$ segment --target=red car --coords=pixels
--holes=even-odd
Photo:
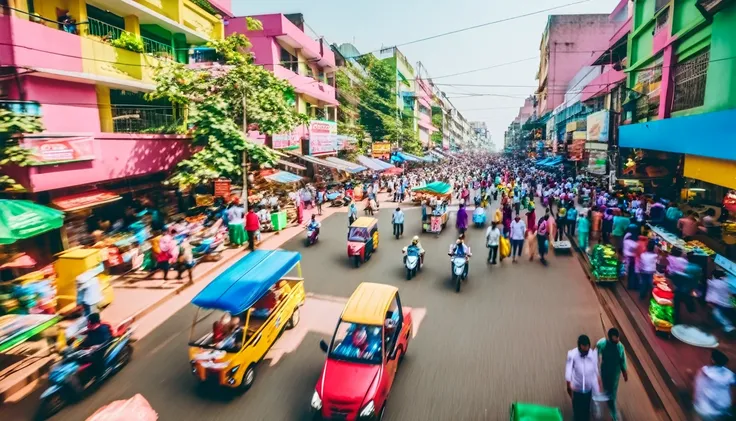
[[[331,343],[320,342],[321,349],[327,353],[327,358],[310,404],[318,420],[382,420],[386,404],[398,367],[406,352],[412,333],[412,316],[410,311],[402,308],[397,288],[385,284],[362,283],[351,296],[342,314]]]

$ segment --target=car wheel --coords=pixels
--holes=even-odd
[[[378,421],[379,421],[383,420],[385,412],[386,405],[384,403],[384,405],[381,410],[377,418]]]
[[[245,392],[251,388],[256,378],[255,364],[250,364],[243,375],[243,378],[241,382],[240,388],[242,392]]]
[[[298,307],[297,307],[292,314],[291,318],[288,321],[286,325],[286,329],[288,330],[292,329],[297,326],[300,320],[300,311]]]

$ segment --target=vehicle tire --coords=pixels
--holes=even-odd
[[[358,255],[354,256],[353,257],[354,267],[357,268],[359,267],[361,262],[360,260],[360,256],[356,256]]]
[[[292,315],[286,324],[286,330],[288,330],[292,329],[297,326],[300,320],[300,309],[297,307],[292,314]]]
[[[62,389],[47,397],[42,401],[40,403],[39,408],[35,416],[35,420],[40,421],[48,419],[57,413],[66,406],[67,402],[66,398],[64,396],[64,390]]]
[[[411,280],[412,278],[412,270],[408,268],[406,270],[406,280]]]
[[[255,380],[256,376],[255,364],[250,364],[244,372],[240,387],[241,392],[245,392],[249,390],[252,386]]]
[[[377,418],[378,421],[382,421],[384,417],[386,405],[384,403],[384,405],[381,409],[381,410],[378,415]]]
[[[120,352],[117,357],[115,366],[114,367],[114,372],[117,372],[127,365],[130,361],[132,357],[133,352],[133,348],[131,344],[126,344],[124,348],[120,350]]]
[[[456,286],[456,292],[459,293],[461,288],[462,278],[462,277],[457,275],[453,275],[453,278],[455,282]]]

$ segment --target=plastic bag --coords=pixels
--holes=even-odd
[[[501,258],[509,257],[511,252],[511,248],[510,243],[508,239],[504,237],[501,237],[499,243],[499,249],[501,256]]]

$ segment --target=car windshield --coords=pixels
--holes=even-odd
[[[374,364],[380,364],[382,361],[382,327],[378,326],[357,324],[341,321],[336,331],[330,352],[330,357],[336,359],[353,361]]]
[[[348,236],[348,241],[362,242],[366,242],[370,236],[368,230],[365,228],[360,228],[354,227],[350,228]]]

